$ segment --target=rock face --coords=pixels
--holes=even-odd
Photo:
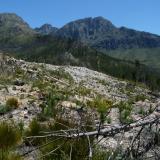
[[[16,35],[27,34],[25,35],[29,34],[33,34],[34,32],[24,20],[20,17],[15,14],[11,13],[2,13],[4,14],[0,14],[0,31],[1,39],[4,35],[4,37]]]
[[[51,26],[53,25],[47,24],[42,25],[40,28],[35,28],[35,31],[41,34],[46,35],[50,35],[48,34],[54,35],[58,29],[58,28]]]
[[[12,36],[21,36],[20,40],[25,39],[26,39],[28,35],[29,35],[33,36],[34,34],[39,33],[43,35],[51,35],[60,37],[65,38],[70,38],[84,43],[90,45],[90,46],[100,50],[101,51],[105,51],[109,49],[115,49],[119,48],[123,49],[132,48],[147,48],[160,47],[160,36],[149,33],[137,31],[132,29],[130,29],[123,27],[119,28],[115,26],[108,20],[102,17],[98,17],[92,18],[91,17],[78,20],[69,23],[65,25],[61,28],[59,29],[50,25],[51,24],[45,24],[41,26],[41,27],[34,30],[20,17],[15,14],[11,13],[2,13],[4,14],[0,14],[0,35],[2,40],[8,38],[12,39]]]
[[[67,24],[63,27],[57,31],[57,35],[63,37],[74,39],[88,44],[93,47],[97,49],[104,50],[122,48],[126,49],[129,48],[144,48],[148,47],[150,48],[155,47],[159,47],[160,45],[160,37],[157,35],[152,34],[144,32],[141,32],[123,27],[119,28],[115,27],[111,22],[106,19],[102,17],[97,17],[95,18],[87,18],[71,22]]]
[[[62,36],[66,37],[71,38],[85,42],[89,42],[97,40],[99,37],[103,37],[104,35],[104,33],[108,33],[108,36],[112,34],[116,33],[117,29],[110,21],[106,20],[102,17],[97,17],[95,18],[88,18],[82,19],[75,21],[71,22],[67,24],[59,30],[57,34],[61,36]]]

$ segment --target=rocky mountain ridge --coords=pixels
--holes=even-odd
[[[122,49],[137,48],[149,48],[160,47],[160,36],[153,34],[145,32],[142,32],[131,29],[129,29],[125,27],[121,27],[119,28],[115,26],[109,21],[106,19],[102,17],[97,17],[93,18],[89,17],[71,22],[65,25],[61,28],[56,31],[56,33],[54,30],[52,35],[59,36],[64,38],[68,38],[80,41],[93,47],[100,50],[116,49],[120,48]]]
[[[35,28],[35,31],[41,34],[47,35],[52,34],[50,35],[55,35],[56,31],[57,33],[58,28],[52,26],[52,25],[49,24],[45,24],[43,25],[39,28]]]
[[[15,14],[9,13],[0,14],[1,19],[0,26],[0,50],[5,52],[22,53],[27,52],[29,48],[35,48],[35,52],[43,52],[44,48],[40,46],[44,44],[49,48],[55,44],[52,45],[52,41],[48,41],[48,37],[50,36],[58,41],[65,38],[69,38],[73,41],[81,43],[86,46],[89,46],[95,49],[99,52],[107,54],[112,57],[115,57],[119,59],[126,59],[133,62],[138,59],[142,63],[151,67],[155,68],[159,68],[159,52],[160,40],[159,36],[151,33],[141,32],[123,27],[119,28],[115,26],[109,21],[102,17],[90,18],[86,18],[68,23],[63,27],[59,29],[55,28],[48,24],[44,25],[40,28],[33,29],[21,18]],[[48,49],[46,57],[49,57],[48,52],[52,52]],[[67,53],[69,47],[67,47],[65,52]],[[64,58],[65,62],[68,60]],[[40,42],[41,45],[39,45],[39,40]],[[63,44],[60,45],[63,46]]]

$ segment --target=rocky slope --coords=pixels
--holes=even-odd
[[[144,117],[149,113],[153,112],[152,117],[156,117],[158,112],[154,111],[155,107],[160,105],[159,97],[155,97],[145,86],[136,85],[131,82],[126,82],[110,76],[82,67],[61,66],[57,66],[41,63],[33,63],[15,59],[10,57],[7,57],[1,54],[0,59],[0,102],[0,121],[14,122],[15,125],[19,125],[22,121],[26,130],[29,126],[30,122],[36,117],[42,125],[48,126],[58,117],[71,123],[73,123],[77,126],[85,124],[85,118],[89,117],[94,127],[99,126],[101,114],[105,113],[104,126],[120,126],[140,119]],[[124,133],[126,134],[121,133],[114,137],[109,138],[105,138],[98,144],[103,148],[114,150],[121,144],[125,150],[128,146],[130,141],[140,128]],[[17,108],[13,108],[9,111],[5,111],[4,108],[7,100],[13,97],[17,99],[19,104]],[[19,146],[18,152],[21,154],[33,149],[34,149],[33,145],[29,147],[24,145]],[[32,152],[26,156],[26,159],[37,159],[33,157],[38,154],[33,152]],[[50,101],[53,97],[54,108],[50,108]],[[99,141],[102,137],[100,135],[98,139]],[[53,96],[48,99],[51,94]],[[152,152],[148,154],[152,156]],[[127,117],[123,116],[127,114]]]
[[[50,26],[50,31],[46,32],[44,28],[47,25],[44,25],[38,29],[38,28],[35,30],[39,30],[40,33],[51,34],[56,36],[60,36],[60,37],[73,39],[84,43],[90,45],[90,46],[102,51],[110,50],[115,49],[119,49],[140,48],[149,48],[160,47],[160,36],[153,34],[145,32],[142,32],[131,29],[129,29],[125,27],[121,27],[119,28],[115,26],[108,20],[102,17],[96,17],[94,18],[90,17],[88,18],[81,19],[74,21],[73,21],[65,25],[61,28],[59,29],[55,29],[55,28]]]
[[[135,105],[143,105],[149,104],[155,101],[156,103],[152,105],[155,106],[157,102],[155,99],[154,95],[151,95],[149,89],[146,88],[146,86],[136,85],[134,83],[130,82],[123,81],[113,77],[106,75],[102,73],[91,70],[84,67],[60,66],[56,66],[48,64],[38,63],[26,62],[22,60],[17,60],[13,58],[9,58],[5,59],[5,62],[1,57],[1,65],[0,88],[0,98],[1,104],[4,104],[6,100],[10,97],[17,97],[20,101],[20,110],[29,110],[34,108],[33,115],[38,114],[39,110],[38,105],[43,101],[43,97],[41,94],[41,92],[46,90],[51,85],[52,81],[60,88],[67,89],[69,93],[71,99],[83,100],[83,98],[87,100],[91,100],[97,97],[97,96],[101,96],[106,99],[110,100],[116,104],[121,101],[126,101],[132,100]],[[24,116],[27,120],[27,112]],[[72,91],[75,94],[72,98]],[[69,90],[68,86],[72,87]],[[9,113],[9,116],[13,117]]]
[[[86,43],[95,48],[101,50],[115,49],[119,48],[123,49],[132,48],[148,48],[159,47],[160,45],[160,36],[156,35],[150,33],[142,32],[131,29],[129,29],[125,27],[118,28],[111,23],[111,22],[106,19],[102,17],[97,17],[95,18],[87,18],[71,22],[67,24],[63,27],[57,31],[57,35],[64,37],[70,38]]]

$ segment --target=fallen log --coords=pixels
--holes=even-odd
[[[105,136],[114,136],[114,135],[119,133],[123,131],[124,132],[126,132],[132,129],[139,127],[148,125],[153,124],[159,123],[159,117],[156,118],[150,118],[142,119],[138,121],[125,125],[113,126],[109,126],[105,128],[103,128],[99,130],[92,131],[86,132],[84,132],[77,130],[73,132],[73,130],[66,130],[65,132],[60,130],[60,131],[56,132],[58,131],[49,134],[37,136],[34,136],[26,137],[27,139],[38,138],[55,137],[73,138],[75,138],[89,136],[94,136],[98,135]]]

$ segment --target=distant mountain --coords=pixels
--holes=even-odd
[[[74,21],[69,23],[62,27],[63,28],[58,29],[54,27],[49,24],[44,25],[39,28],[33,29],[20,17],[13,13],[4,13],[0,15],[0,51],[4,51],[9,52],[18,51],[25,52],[29,47],[34,47],[36,52],[38,51],[42,51],[42,45],[43,44],[39,45],[39,41],[36,40],[40,37],[43,38],[43,42],[49,48],[52,44],[46,40],[46,35],[50,36],[54,39],[57,38],[57,40],[62,39],[69,39],[69,41],[73,40],[77,42],[95,49],[102,54],[103,53],[108,54],[109,56],[124,60],[131,61],[140,60],[140,62],[151,67],[160,68],[160,36],[149,33],[134,30],[123,27],[119,28],[115,26],[109,21],[102,17],[91,18],[87,18]],[[58,43],[59,47],[63,48],[63,44]],[[65,54],[64,58],[70,56]],[[45,56],[47,57],[48,52]],[[64,49],[65,51],[69,49]]]
[[[19,44],[27,43],[30,39],[36,32],[31,28],[30,27],[22,18],[13,13],[4,13],[0,14],[0,48],[1,50],[5,50],[9,48],[13,48],[20,47]]]
[[[58,30],[57,35],[64,37],[75,39],[81,41],[85,43],[94,44],[94,41],[98,41],[100,38],[100,36],[102,40],[104,38],[107,36],[109,37],[114,35],[115,37],[117,30],[117,29],[111,22],[107,20],[102,17],[97,17],[95,18],[87,18],[74,21],[67,24],[65,26]]]
[[[55,35],[56,31],[57,33],[58,28],[52,26],[52,25],[49,24],[45,24],[40,27],[39,28],[35,28],[35,31],[41,34],[48,35],[48,34]]]
[[[14,36],[14,40],[17,39],[23,40],[24,37],[24,39],[30,35],[38,34],[55,36],[63,38],[68,38],[84,43],[84,44],[99,50],[106,53],[109,50],[121,49],[144,48],[151,48],[160,47],[160,36],[153,34],[145,32],[135,31],[137,30],[129,29],[124,27],[118,28],[111,23],[111,22],[106,19],[102,17],[90,18],[86,18],[74,21],[67,24],[61,28],[59,29],[49,24],[45,24],[41,26],[41,27],[34,30],[20,17],[15,14],[7,13],[3,13],[5,14],[0,14],[0,40],[5,41],[11,41],[10,37]]]
[[[77,40],[90,45],[90,46],[100,50],[103,51],[121,48],[121,49],[136,48],[147,48],[160,47],[160,36],[145,32],[135,31],[137,30],[129,29],[124,27],[118,28],[111,23],[111,22],[106,19],[102,17],[98,17],[94,18],[87,18],[74,21],[67,24],[63,27],[57,31],[57,35],[63,37],[67,38],[71,38],[75,40]]]

